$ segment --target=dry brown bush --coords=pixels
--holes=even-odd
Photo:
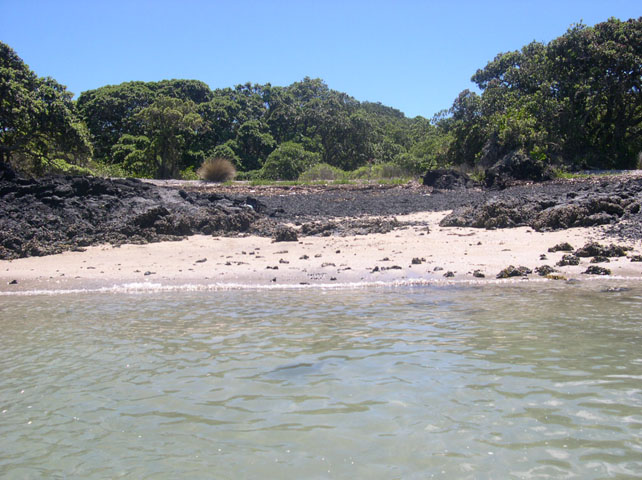
[[[206,159],[197,171],[198,176],[205,181],[216,182],[225,182],[233,179],[236,175],[236,169],[230,160],[223,158]]]

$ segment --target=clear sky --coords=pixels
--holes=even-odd
[[[496,1],[326,0],[322,1],[250,0],[225,1],[187,0],[179,1],[157,0],[0,0],[0,41],[8,43],[39,76],[51,76],[77,94],[88,89],[133,80],[154,81],[175,78],[199,79],[216,89],[247,82],[286,86],[307,76],[323,78],[330,87],[358,98],[398,108],[409,116],[422,115],[428,118],[441,109],[449,108],[459,91],[473,86],[469,78],[498,53],[517,49],[534,40],[547,42],[564,33],[571,24],[581,22],[591,26],[612,16],[624,20],[642,16],[642,0],[522,0]]]

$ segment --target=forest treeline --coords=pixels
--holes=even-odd
[[[548,43],[532,42],[520,50],[499,54],[471,77],[479,91],[461,91],[450,109],[429,118],[408,118],[401,111],[378,103],[360,102],[347,94],[330,89],[321,79],[306,78],[287,86],[248,84],[213,90],[199,80],[166,80],[155,82],[128,82],[83,92],[76,98],[54,79],[38,77],[8,45],[0,42],[0,160],[33,174],[66,171],[163,178],[190,178],[206,159],[227,158],[247,177],[294,179],[311,167],[322,164],[348,171],[378,164],[394,165],[414,175],[432,168],[448,166],[483,169],[517,151],[540,163],[566,169],[589,168],[635,168],[642,150],[642,18],[623,21],[613,18],[594,26],[574,25],[563,35]]]

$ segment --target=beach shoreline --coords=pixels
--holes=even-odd
[[[606,233],[606,227],[583,227],[539,233],[528,227],[494,230],[465,227],[441,227],[440,222],[451,211],[439,211],[396,216],[399,226],[386,233],[359,235],[301,236],[295,241],[276,242],[269,237],[253,235],[225,236],[196,235],[177,241],[118,246],[104,245],[87,247],[84,251],[0,261],[0,294],[36,292],[103,291],[126,285],[135,290],[190,287],[197,288],[330,287],[334,286],[473,283],[480,284],[496,282],[499,272],[510,266],[529,268],[533,273],[509,279],[528,282],[546,280],[535,271],[545,264],[555,269],[548,279],[576,281],[599,276],[582,273],[592,264],[590,258],[582,258],[579,265],[555,266],[567,252],[548,252],[551,247],[566,242],[576,249],[592,242],[622,244],[630,248],[627,256],[617,257],[598,265],[611,271],[611,275],[602,278],[642,280],[642,263],[630,261],[630,256],[642,254],[642,241],[624,242]]]

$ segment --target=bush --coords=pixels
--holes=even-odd
[[[88,168],[69,163],[64,159],[57,158],[50,161],[48,165],[49,171],[51,173],[57,174],[76,175],[93,175],[93,172]]]
[[[376,180],[385,179],[397,179],[410,177],[408,173],[405,169],[394,163],[380,163],[382,164],[367,165],[359,168],[350,173],[350,177],[354,179],[366,179],[370,180],[372,179]]]
[[[306,151],[302,145],[292,142],[286,142],[282,144],[268,156],[261,170],[261,177],[265,179],[274,180],[296,180],[299,175],[315,164],[319,162],[320,158],[319,154]]]
[[[236,169],[229,159],[221,158],[206,159],[197,171],[198,176],[205,181],[216,182],[225,182],[233,179],[236,175]]]
[[[410,153],[403,153],[396,156],[393,163],[397,165],[405,172],[415,175],[423,175],[427,171],[435,168],[437,163],[427,159],[420,158]]]
[[[260,169],[258,170],[251,170],[244,172],[237,172],[236,180],[245,181],[255,181],[260,179],[262,171]]]
[[[326,163],[321,163],[312,166],[305,171],[299,176],[299,180],[304,182],[315,181],[339,181],[347,179],[347,173],[339,168],[332,166]]]
[[[232,140],[220,145],[218,145],[210,151],[208,156],[211,158],[222,158],[230,160],[234,166],[238,169],[242,169],[241,160],[235,152],[234,150],[238,148],[236,144],[237,143]]]
[[[189,166],[179,172],[180,179],[185,180],[197,180],[200,178],[199,177],[193,166]]]

